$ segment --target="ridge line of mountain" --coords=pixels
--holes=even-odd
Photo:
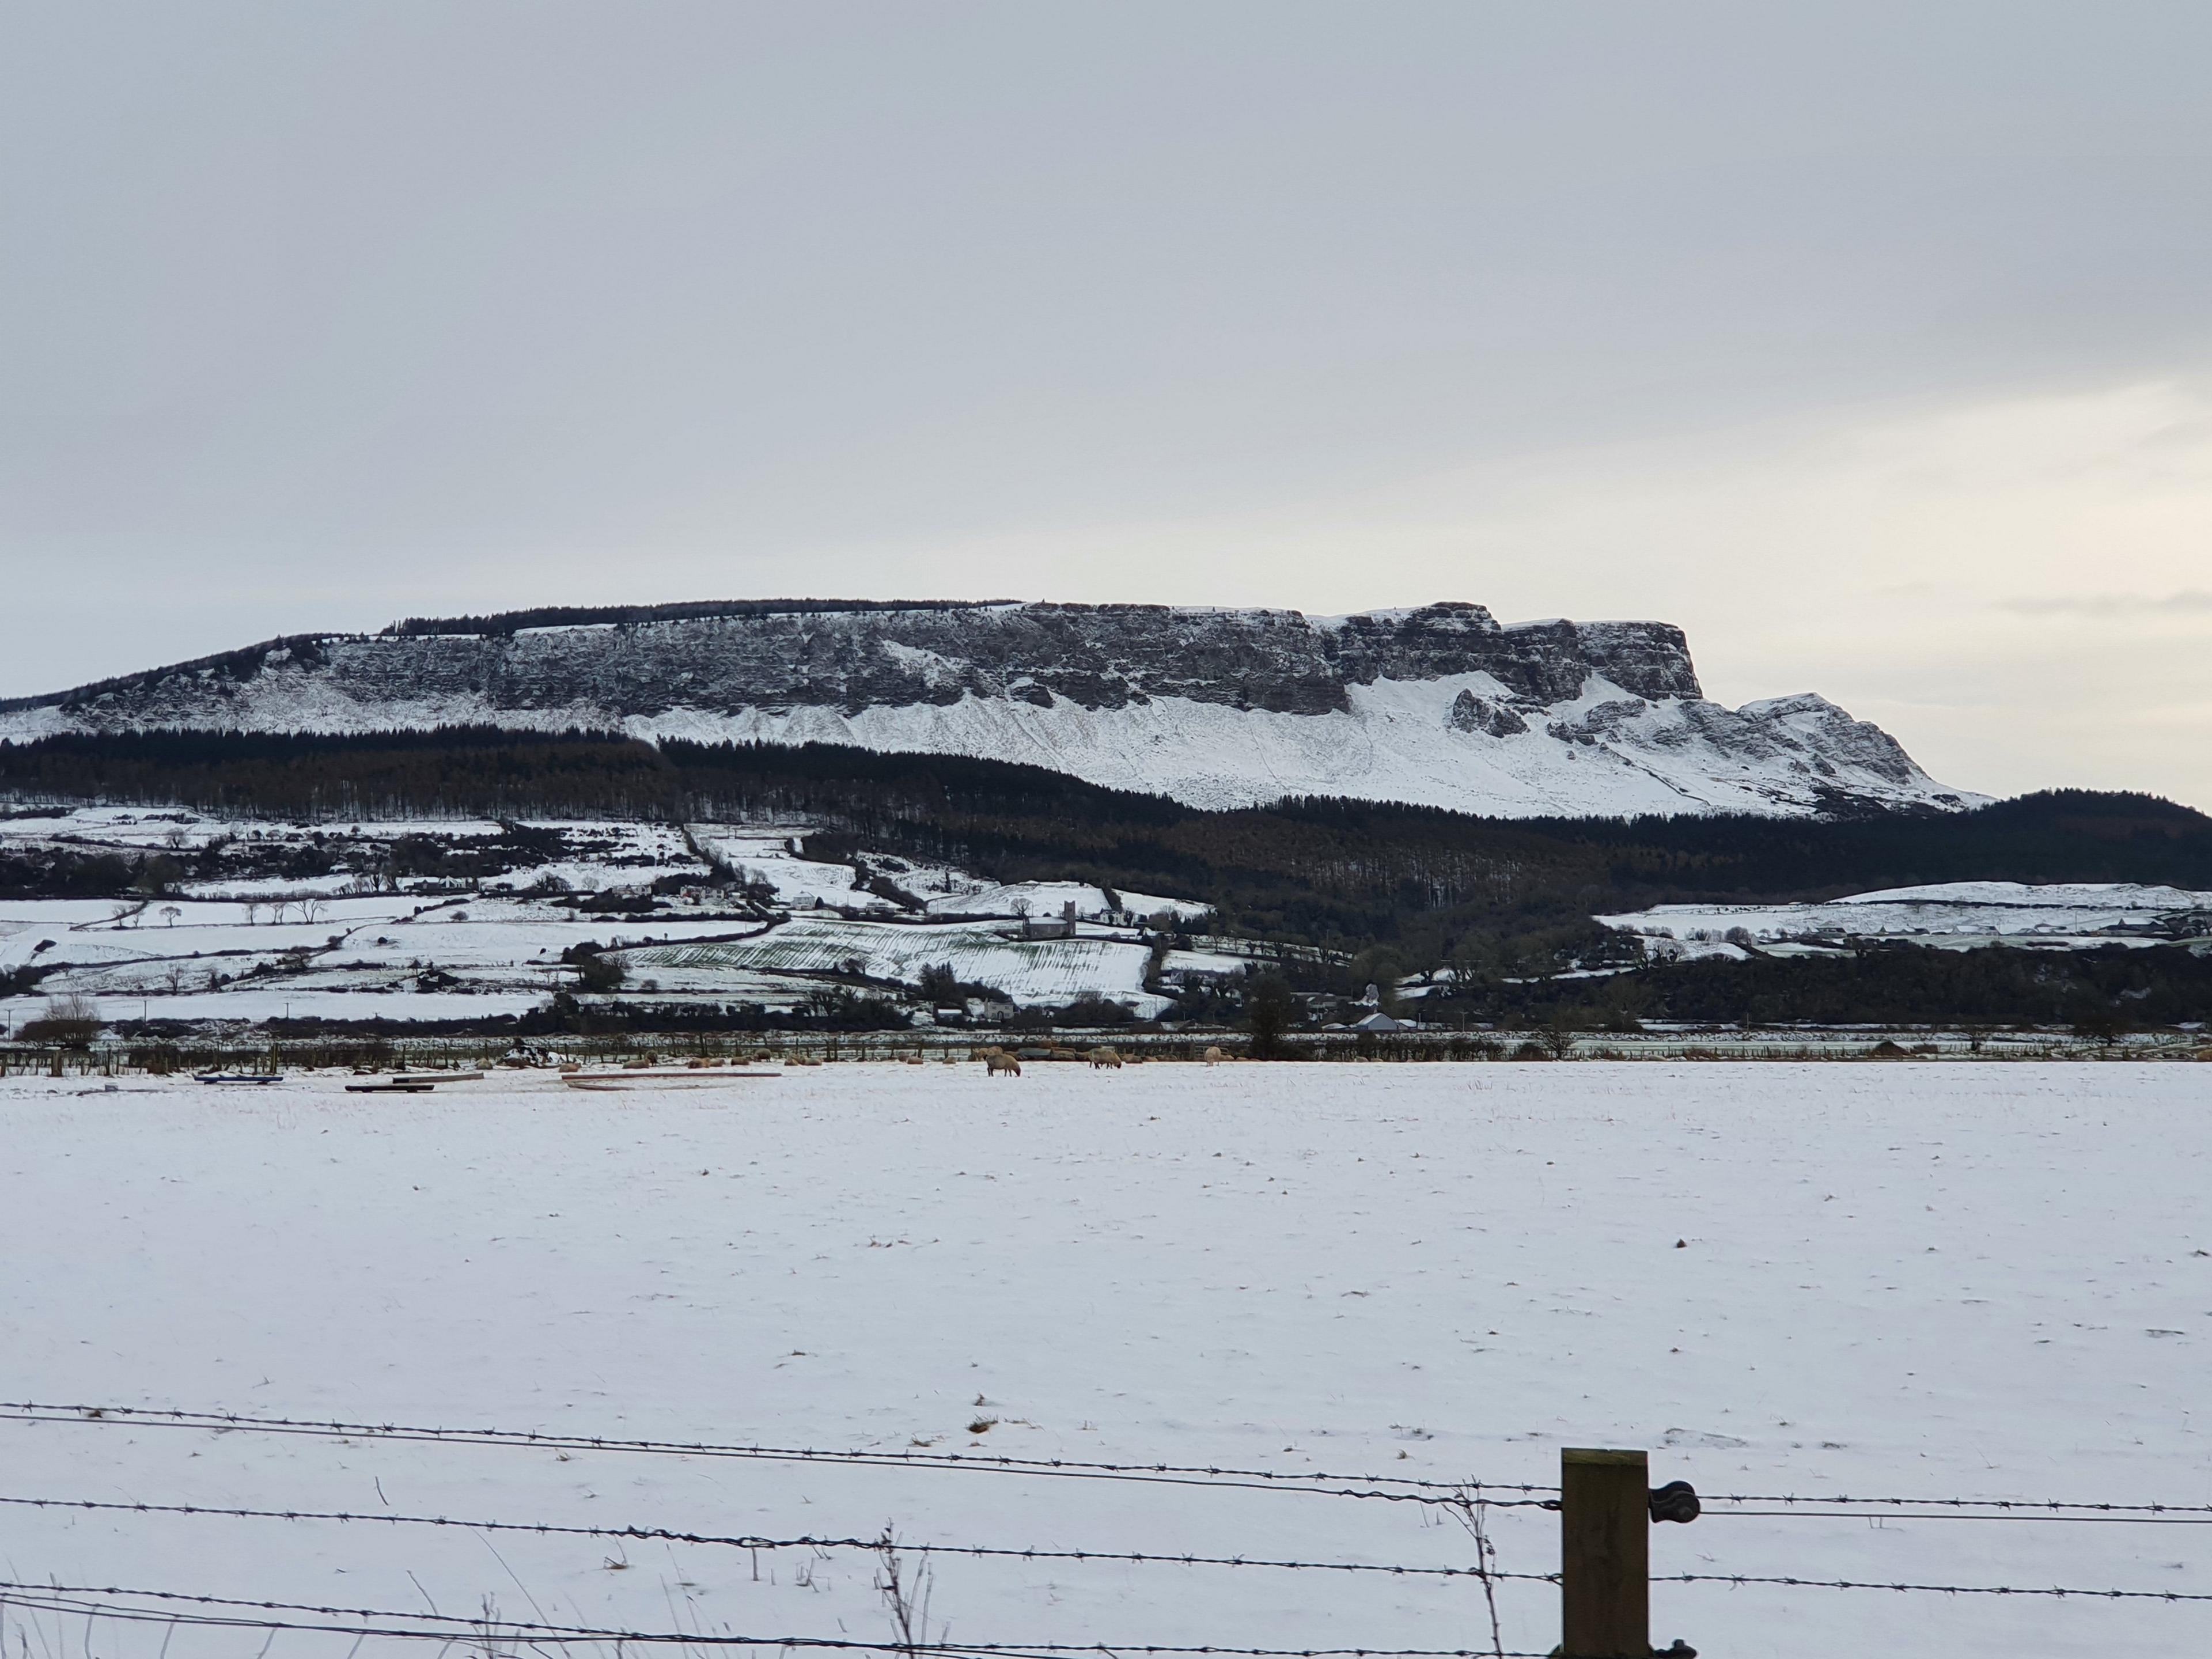
[[[303,634],[0,705],[0,738],[148,728],[332,731],[477,723],[526,730],[575,726],[642,737],[810,741],[1029,761],[1103,783],[1155,789],[1195,805],[1243,805],[1297,793],[1396,799],[1507,815],[1741,810],[1801,817],[1851,802],[1958,808],[1979,799],[1936,783],[1888,734],[1810,692],[1729,708],[1705,699],[1681,629],[1657,621],[1499,623],[1486,607],[1462,600],[1319,618],[1287,610],[969,601],[758,600],[511,611],[484,617],[406,620],[376,634]]]

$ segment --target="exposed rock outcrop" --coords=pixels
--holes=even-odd
[[[1455,698],[1449,717],[1449,724],[1455,730],[1465,732],[1484,732],[1498,738],[1527,732],[1528,721],[1510,708],[1462,689]]]
[[[1018,759],[1213,805],[1318,793],[1407,799],[1492,812],[1743,810],[1802,813],[1853,799],[1956,805],[1966,799],[1928,780],[1888,735],[1810,695],[1729,709],[1705,701],[1681,630],[1656,622],[1499,623],[1484,606],[1460,602],[1324,619],[1283,611],[994,604],[850,609],[796,604],[625,611],[614,622],[524,627],[517,617],[410,624],[378,635],[311,635],[0,706],[0,738],[155,728],[347,731],[458,723],[618,729],[647,736],[828,741]]]

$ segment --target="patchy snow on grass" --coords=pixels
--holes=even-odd
[[[958,869],[867,851],[852,865],[801,858],[805,823],[684,826],[650,822],[550,820],[529,823],[377,822],[326,827],[88,807],[0,821],[0,846],[106,854],[161,848],[201,860],[175,894],[90,900],[0,901],[0,969],[37,969],[36,987],[0,999],[0,1030],[36,1018],[53,995],[89,994],[108,1018],[237,1019],[312,1011],[325,1018],[467,1019],[519,1010],[556,988],[562,953],[585,943],[614,946],[718,939],[762,929],[758,886],[795,920],[770,940],[707,955],[637,957],[630,994],[714,997],[788,1007],[855,962],[867,977],[913,983],[923,966],[951,960],[963,980],[1000,988],[1019,1001],[1063,1004],[1089,994],[1107,996],[1149,1016],[1171,1005],[1143,989],[1146,951],[1131,938],[1020,942],[1000,938],[1002,928],[901,927],[837,915],[889,919],[910,914],[912,905],[854,885],[872,875],[941,913],[1054,915],[1071,899],[1087,919],[1115,912],[1101,889],[1069,883],[995,887]],[[1118,896],[1139,915],[1202,915],[1204,906],[1153,896]],[[622,914],[592,914],[558,902],[562,894],[636,895]],[[514,838],[496,856],[515,866],[478,877],[474,860],[491,837]],[[755,891],[709,890],[713,860],[737,870]],[[301,858],[348,866],[323,874],[279,875],[295,845]],[[656,909],[645,896],[671,877],[684,886]],[[404,891],[365,891],[410,866],[439,874],[396,877]],[[243,869],[205,874],[243,845]]]
[[[21,844],[42,845],[74,840],[151,852],[199,849],[216,841],[244,841],[283,845],[366,840],[388,842],[420,836],[451,841],[493,840],[505,832],[496,821],[465,818],[368,818],[321,822],[202,814],[182,807],[56,806],[47,809],[18,809],[0,818],[0,839]]]
[[[835,1066],[677,1093],[578,1094],[535,1075],[371,1099],[312,1077],[254,1091],[154,1082],[0,1080],[1,1310],[11,1397],[727,1443],[1549,1483],[1562,1444],[1648,1447],[1654,1481],[1687,1479],[1703,1491],[2203,1503],[2212,1459],[2191,1419],[2212,1335],[2211,1117],[2194,1066],[1150,1066],[1111,1074],[1049,1066],[993,1082],[977,1068]],[[112,1420],[0,1426],[6,1494],[793,1536],[899,1536],[922,1543],[1464,1566],[1470,1540],[1431,1507],[1258,1490],[707,1457],[216,1433]],[[332,1605],[752,1636],[886,1640],[870,1555],[417,1528],[0,1508],[8,1577]],[[1483,1595],[1468,1579],[937,1555],[933,1615],[959,1642],[1488,1649]],[[1653,1530],[1653,1571],[1963,1584],[2212,1591],[2212,1528],[1730,1515]],[[2203,1606],[1656,1583],[1653,1634],[1718,1655],[1878,1652],[1906,1659],[2063,1659],[2202,1650]],[[262,1635],[100,1622],[103,1659],[228,1659]],[[1511,1581],[1498,1587],[1504,1648],[1543,1652],[1559,1638],[1555,1589]],[[1557,1516],[1508,1509],[1490,1516],[1503,1568],[1540,1574],[1557,1565]],[[4,1613],[35,1653],[79,1652],[85,1626],[12,1607]],[[353,1638],[292,1633],[276,1654],[347,1659]]]
[[[1250,957],[1200,951],[1171,950],[1164,954],[1161,969],[1166,976],[1204,976],[1224,980],[1238,979],[1265,965]]]
[[[1209,915],[1211,908],[1200,902],[1118,890],[1110,895],[1099,886],[1077,883],[1030,881],[982,887],[930,900],[926,907],[932,915],[1018,916],[1046,921],[1062,917],[1070,904],[1079,920],[1103,923],[1127,916],[1147,920],[1164,913],[1182,922]]]
[[[330,897],[358,892],[363,884],[362,877],[349,872],[336,872],[322,875],[304,877],[242,876],[188,881],[178,884],[179,892],[196,899],[241,901],[252,898],[292,901],[302,898]]]
[[[33,1019],[52,997],[74,993],[92,996],[104,1018],[258,1020],[292,1014],[331,1018],[466,1019],[520,1012],[548,996],[562,981],[561,955],[573,945],[724,937],[760,924],[676,915],[592,916],[494,895],[427,905],[404,895],[337,898],[318,906],[314,922],[246,919],[273,915],[270,907],[188,900],[155,901],[117,921],[111,901],[0,901],[0,970],[33,963],[50,969],[33,994],[0,998],[0,1027]],[[443,991],[417,981],[434,970],[459,981]]]
[[[1964,882],[1885,890],[1815,903],[1760,905],[1662,904],[1640,912],[1596,917],[1601,924],[1650,939],[1698,943],[1741,927],[1756,941],[1784,940],[1804,936],[1915,938],[1936,942],[2111,943],[2131,932],[2139,938],[2161,918],[2212,912],[2212,894],[2162,886],[2080,884],[2033,885],[2007,882]]]
[[[103,1018],[111,1021],[138,1019],[143,1015],[161,1019],[262,1022],[281,1018],[433,1022],[519,1015],[544,1004],[554,988],[550,982],[537,991],[498,988],[433,993],[383,988],[357,988],[319,979],[313,981],[226,988],[219,992],[189,991],[168,996],[150,987],[143,998],[136,991],[94,996]],[[30,1009],[19,1002],[10,1007],[16,1018],[29,1018]]]
[[[534,889],[584,893],[649,891],[656,882],[669,879],[699,882],[712,873],[706,861],[693,853],[680,826],[655,822],[532,820],[530,830],[558,832],[569,855],[490,878],[483,884],[486,891],[516,892]]]
[[[1952,904],[2035,908],[2165,911],[2212,908],[2212,892],[2142,884],[2027,884],[2002,881],[1970,881],[1903,887],[1868,892],[1838,902],[1862,904]]]
[[[775,903],[796,909],[810,909],[817,906],[893,913],[901,907],[854,885],[855,871],[852,866],[801,858],[797,848],[811,827],[700,825],[694,830],[702,848],[737,871],[742,879],[767,884],[774,892]]]
[[[1090,992],[1132,1006],[1148,1017],[1170,1002],[1142,989],[1149,954],[1145,946],[1116,938],[1029,940],[1009,937],[1005,923],[913,925],[803,915],[745,939],[720,943],[660,945],[623,950],[618,958],[637,976],[672,967],[690,971],[685,984],[704,988],[703,971],[721,969],[740,973],[830,974],[857,969],[866,977],[915,983],[927,967],[950,963],[957,981],[999,988],[1018,1003],[1064,1004]]]

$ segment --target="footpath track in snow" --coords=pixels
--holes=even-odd
[[[0,1505],[0,1578],[260,1601],[586,1629],[884,1642],[875,1537],[935,1547],[933,1615],[957,1644],[1490,1650],[1485,1596],[1469,1577],[1260,1567],[1259,1563],[1468,1568],[1474,1543],[1441,1505],[1338,1500],[1293,1486],[996,1478],[925,1459],[1013,1459],[1549,1485],[1562,1443],[1648,1446],[1654,1477],[1753,1497],[1654,1534],[1654,1634],[1718,1654],[2074,1655],[2201,1650],[2212,1633],[2203,1603],[1884,1593],[1669,1577],[2212,1592],[2212,1530],[2175,1515],[2114,1525],[1834,1506],[1867,1494],[2136,1504],[2212,1502],[2212,1460],[2192,1418],[2212,1327],[2212,1069],[2181,1066],[1042,1066],[997,1083],[971,1067],[821,1066],[743,1092],[575,1096],[549,1078],[492,1078],[419,1097],[364,1100],[317,1076],[247,1092],[149,1081],[113,1095],[39,1079],[0,1083],[0,1328],[9,1333],[8,1398],[555,1433],[538,1445],[100,1421],[0,1421],[0,1496],[275,1511],[227,1516]],[[1504,1507],[1486,1512],[1504,1580],[1493,1584],[1507,1650],[1544,1651],[1557,1639],[1555,1516]],[[97,1623],[101,1653],[189,1659],[237,1651],[239,1627]],[[866,1450],[868,1460],[765,1460],[589,1446],[592,1437]],[[0,1617],[78,1649],[82,1617],[0,1595]],[[343,1658],[353,1634],[278,1632],[276,1652]],[[404,1517],[571,1528],[544,1536]]]

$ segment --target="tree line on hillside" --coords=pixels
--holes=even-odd
[[[1413,1005],[1424,1020],[1537,1029],[1556,1024],[1583,1030],[1631,1030],[1649,1020],[1745,1026],[1952,1024],[2068,1028],[2094,1037],[2212,1021],[2212,959],[2179,945],[2113,945],[2081,951],[1993,945],[1960,951],[1899,942],[1872,944],[1848,956],[1662,963],[1612,977],[1534,981],[1476,979],[1431,994]]]

